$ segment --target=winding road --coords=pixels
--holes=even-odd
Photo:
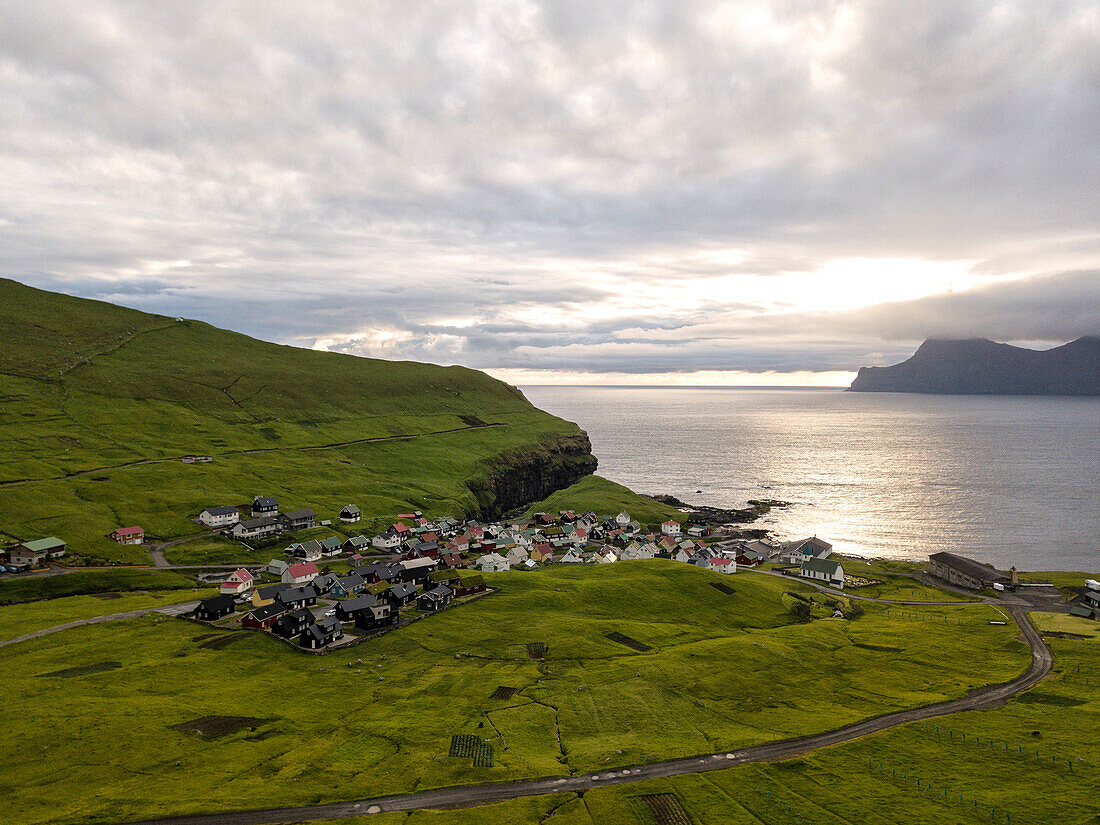
[[[1052,670],[1053,656],[1027,617],[1027,606],[1012,605],[1005,608],[1018,625],[1032,653],[1031,665],[1022,675],[1006,683],[981,687],[958,699],[882,715],[824,733],[763,744],[741,750],[626,767],[585,775],[448,787],[411,793],[320,805],[193,815],[141,821],[130,825],[256,825],[342,819],[385,812],[465,808],[516,798],[566,792],[581,792],[597,788],[649,779],[712,771],[743,764],[779,761],[906,724],[966,711],[996,707],[1040,682]]]

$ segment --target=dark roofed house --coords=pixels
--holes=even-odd
[[[279,510],[279,506],[277,500],[273,497],[256,496],[254,499],[251,510],[252,517],[257,518],[265,516],[274,516],[278,514]]]
[[[324,595],[331,592],[332,588],[338,583],[339,578],[336,574],[330,573],[325,573],[314,578],[310,583],[318,593],[319,596]]]
[[[382,603],[377,605],[355,612],[353,618],[356,628],[363,630],[373,630],[384,627],[397,625],[398,615],[390,603]]]
[[[384,598],[396,608],[402,607],[413,601],[416,597],[419,590],[416,584],[406,582],[399,582],[386,589],[382,594]]]
[[[299,608],[312,606],[316,604],[317,596],[316,590],[311,586],[289,588],[277,594],[275,601],[289,610],[295,610]]]
[[[369,552],[370,546],[370,540],[363,535],[356,535],[346,540],[343,545],[343,549],[348,552]]]
[[[361,512],[358,506],[353,504],[349,504],[342,509],[339,515],[340,520],[345,523],[353,523],[358,522],[361,518]]]
[[[242,626],[246,628],[265,630],[270,628],[280,616],[287,611],[281,604],[274,602],[248,611],[241,619]]]
[[[317,517],[315,512],[311,509],[305,508],[286,512],[279,517],[283,524],[285,530],[290,532],[308,529],[311,529],[317,526]]]
[[[319,649],[327,646],[337,640],[341,635],[343,630],[341,621],[335,617],[326,617],[306,627],[300,638],[300,646],[309,649]]]
[[[224,594],[203,599],[194,610],[195,618],[208,621],[212,621],[230,614],[234,611],[235,600],[232,595]]]
[[[934,576],[954,585],[973,590],[979,590],[992,587],[996,584],[1006,585],[1015,583],[1015,570],[1008,573],[1001,572],[990,565],[983,564],[975,560],[947,552],[941,552],[929,555],[930,573]]]
[[[277,618],[272,627],[274,633],[287,639],[299,636],[306,627],[313,623],[314,619],[312,612],[304,608],[300,608],[283,614]]]
[[[333,535],[320,540],[322,548],[322,554],[329,557],[338,555],[342,552],[343,540],[338,536]]]
[[[417,600],[417,608],[422,611],[433,612],[441,610],[448,606],[453,595],[453,591],[445,585],[440,585],[421,595]]]
[[[239,521],[239,513],[236,507],[227,505],[228,506],[219,506],[209,507],[203,510],[199,515],[199,519],[204,525],[213,529],[227,527]]]
[[[375,606],[379,604],[379,599],[372,595],[361,595],[338,602],[336,606],[336,616],[343,621],[348,621],[352,620],[356,612]]]
[[[281,524],[275,516],[262,516],[239,521],[231,527],[231,533],[234,538],[241,539],[248,539],[263,538],[281,532]]]

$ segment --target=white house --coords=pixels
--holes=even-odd
[[[496,553],[492,553],[481,556],[477,559],[475,563],[483,572],[503,572],[509,570],[511,566],[510,562],[504,557]]]
[[[808,558],[801,563],[800,572],[800,577],[818,581],[842,589],[844,582],[844,569],[839,561],[817,558]]]
[[[239,513],[236,507],[230,506],[216,506],[204,509],[199,515],[200,522],[211,529],[218,529],[231,526],[235,524],[239,521]]]
[[[374,536],[371,543],[376,549],[387,551],[393,551],[401,546],[403,539],[401,534],[391,529],[385,533]]]
[[[304,584],[310,582],[319,575],[318,569],[314,563],[310,562],[299,562],[288,566],[286,570],[282,573],[281,579],[283,583],[294,584]]]
[[[671,556],[672,560],[683,563],[689,563],[692,557],[691,554],[682,548],[677,548]]]
[[[254,584],[254,578],[250,572],[243,568],[239,568],[231,574],[220,586],[220,593],[234,595],[242,594],[252,588]]]
[[[710,559],[705,565],[706,569],[725,574],[732,574],[737,572],[737,564],[734,560],[721,556],[717,556]]]
[[[662,524],[662,535],[677,537],[681,535],[681,525],[673,520],[669,520]]]
[[[565,552],[557,562],[566,564],[577,563],[584,563],[583,553],[578,548],[572,548]]]
[[[288,567],[288,562],[278,559],[271,559],[267,565],[267,572],[270,574],[281,577]]]
[[[508,550],[505,557],[512,566],[519,565],[528,560],[529,554],[526,550],[519,546],[515,546]]]
[[[614,563],[618,561],[618,557],[610,546],[605,546],[594,552],[593,557],[593,561],[597,563]]]
[[[615,520],[620,528],[624,528],[628,526],[631,520],[629,515],[624,509],[616,516]]]

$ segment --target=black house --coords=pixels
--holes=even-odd
[[[313,528],[317,526],[317,517],[315,512],[311,509],[300,509],[287,512],[279,517],[285,531],[291,532]]]
[[[378,604],[378,605],[356,611],[353,618],[356,628],[363,630],[373,630],[396,625],[398,621],[398,613],[388,604]]]
[[[299,635],[302,631],[314,621],[314,615],[308,610],[304,608],[285,613],[277,619],[272,627],[273,632],[285,638],[292,638]]]
[[[312,649],[317,649],[325,647],[337,639],[342,633],[342,622],[335,617],[326,617],[307,627],[302,633],[300,639],[300,647]]]
[[[440,585],[435,588],[421,595],[417,601],[417,606],[420,611],[433,612],[441,610],[448,606],[452,598],[453,592],[450,588],[444,585]]]
[[[351,621],[356,612],[377,606],[380,602],[374,595],[361,595],[352,598],[346,599],[337,603],[336,608],[336,617],[343,621]]]
[[[275,597],[277,601],[289,610],[294,610],[315,605],[317,598],[317,591],[311,586],[305,586],[303,587],[289,588],[281,592]]]
[[[201,601],[194,611],[195,618],[210,621],[217,619],[234,612],[235,598],[231,595],[225,594],[207,598]]]
[[[383,595],[387,602],[392,605],[395,610],[408,604],[415,599],[418,592],[417,586],[411,583],[403,582],[390,586]]]
[[[251,514],[253,518],[257,518],[265,516],[276,516],[279,511],[278,501],[273,497],[264,497],[258,496],[254,498],[251,510]]]

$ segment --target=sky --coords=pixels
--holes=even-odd
[[[0,274],[40,287],[209,322],[273,341],[375,357],[470,365],[514,383],[844,385],[860,365],[896,363],[929,337],[986,337],[1044,349],[1100,330],[1100,8],[1096,1],[996,2],[573,2],[70,2],[0,3]]]

